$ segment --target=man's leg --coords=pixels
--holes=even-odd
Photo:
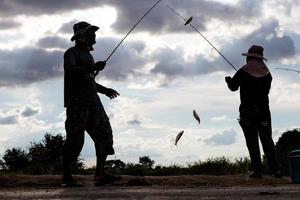
[[[103,155],[97,155],[97,162],[96,166],[95,179],[97,180],[103,178],[105,176],[105,172],[104,170],[105,164],[107,157],[107,155],[105,154],[101,154]]]
[[[65,183],[72,182],[72,164],[76,163],[79,155],[82,149],[84,142],[84,134],[86,122],[86,118],[85,120],[87,110],[83,108],[77,107],[69,107],[71,108],[67,108],[66,115],[67,113],[67,118],[65,123],[66,135],[66,139],[64,144],[63,157],[63,180]]]
[[[102,180],[103,184],[116,181],[117,180],[119,180],[119,176],[118,178],[112,175],[105,173],[104,168],[107,155],[112,155],[114,154],[113,143],[113,139],[111,126],[108,118],[102,106],[99,107],[91,108],[94,111],[90,111],[89,122],[88,120],[87,131],[88,133],[94,141],[95,145],[97,159],[97,163],[95,176],[95,180],[101,182]]]

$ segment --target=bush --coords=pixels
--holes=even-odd
[[[5,162],[4,161],[0,159],[0,170],[5,170],[6,169]]]
[[[129,163],[123,168],[118,168],[117,172],[112,165],[106,165],[108,170],[122,174],[138,176],[159,176],[182,175],[220,175],[235,174],[248,173],[250,166],[250,159],[246,157],[244,158],[235,159],[234,161],[230,161],[230,159],[225,157],[219,157],[215,158],[210,158],[203,162],[201,161],[195,162],[190,164],[186,167],[177,165],[165,166],[161,166],[159,165],[155,167],[150,168],[149,165],[145,165],[139,164]],[[149,157],[148,161],[151,160]]]
[[[37,143],[32,143],[30,148],[29,149],[30,166],[29,173],[38,175],[43,174],[58,174],[62,172],[63,170],[62,156],[64,143],[64,139],[62,135],[58,134],[59,135],[52,135],[48,133],[46,133],[43,140],[41,142]]]
[[[130,175],[139,176],[143,176],[147,175],[147,172],[148,174],[150,170],[151,170],[153,169],[149,169],[145,167],[140,164],[129,163],[127,164],[126,165],[125,169],[121,171],[121,174]]]
[[[289,175],[289,162],[288,155],[291,151],[295,150],[300,149],[300,129],[293,129],[295,130],[290,130],[282,134],[282,136],[281,136],[276,144],[276,150],[278,159],[280,166],[281,164],[280,169],[284,176],[285,175]]]
[[[5,165],[7,168],[9,170],[13,172],[17,172],[21,171],[22,172],[26,170],[28,168],[29,164],[28,154],[23,150],[20,148],[12,148],[14,149],[9,150],[11,149],[6,150],[4,155],[3,158],[4,162],[5,160]]]
[[[142,156],[144,157],[139,157],[139,163],[144,167],[150,169],[152,168],[155,162],[153,161],[155,160],[151,160],[149,156]]]
[[[38,175],[45,174],[58,174],[62,173],[63,169],[62,155],[65,138],[60,134],[56,135],[53,135],[46,133],[43,140],[38,143],[32,143],[27,153],[23,150],[19,148],[15,148],[6,151],[3,157],[4,163],[0,163],[0,169],[6,169],[12,172],[20,172]],[[80,174],[84,173],[84,166],[79,157],[77,162],[72,166],[74,173]]]
[[[190,174],[197,174],[216,175],[221,175],[230,173],[229,171],[230,167],[230,163],[228,158],[222,157],[219,157],[215,158],[210,158],[205,161],[206,162],[201,162],[201,161],[193,163],[192,165],[189,165],[189,168]]]
[[[159,166],[159,165],[154,168],[154,170],[148,175],[157,176],[162,176],[179,175],[184,175],[188,174],[188,169],[185,167],[180,166],[178,165],[164,166]]]

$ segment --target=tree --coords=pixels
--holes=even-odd
[[[4,164],[0,162],[0,169],[7,169],[11,171],[20,171],[32,174],[59,174],[63,171],[62,155],[64,143],[65,140],[63,136],[59,134],[57,135],[53,135],[46,133],[43,140],[37,143],[32,143],[27,154],[24,150],[18,148],[14,148],[10,150],[6,150],[4,157],[3,155]],[[79,157],[76,163],[73,164],[72,168],[75,173],[83,173],[84,165]]]
[[[139,162],[143,167],[151,169],[153,166],[155,162],[154,160],[151,160],[149,156],[142,156],[144,157],[139,157]]]
[[[118,159],[119,160],[107,160],[105,163],[105,168],[110,169],[116,169],[121,170],[125,168],[126,166],[124,162]]]
[[[5,164],[5,162],[4,161],[0,159],[0,170],[5,170],[6,169]]]
[[[29,158],[30,160],[29,173],[34,174],[44,174],[51,173],[49,169],[49,168],[53,168],[50,165],[54,164],[49,162],[48,153],[45,148],[44,144],[40,143],[31,143],[31,147],[29,149]]]
[[[3,158],[4,162],[5,160],[5,165],[8,169],[9,170],[14,172],[21,171],[25,171],[29,164],[28,154],[25,151],[20,148],[12,148],[14,149],[9,150],[11,149],[6,150],[4,155]]]
[[[63,168],[62,160],[62,156],[64,144],[64,138],[61,134],[53,135],[46,133],[43,140],[39,143],[32,143],[30,149],[29,147],[30,167],[30,173],[35,174],[57,174],[62,172]],[[82,170],[84,164],[80,161],[79,157],[77,161],[73,167],[74,171],[81,170]]]
[[[295,130],[290,130],[283,133],[276,144],[276,148],[278,160],[281,166],[281,170],[284,175],[289,175],[289,162],[288,155],[291,151],[295,150],[300,149],[300,129],[293,129]]]

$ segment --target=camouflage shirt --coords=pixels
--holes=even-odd
[[[94,64],[94,60],[91,54],[89,48],[82,46],[76,44],[75,46],[70,48],[65,52],[64,57],[64,107],[75,106],[91,106],[101,104],[100,99],[96,92],[103,92],[106,88],[100,85],[95,82],[95,78],[94,71],[91,70],[91,66]]]

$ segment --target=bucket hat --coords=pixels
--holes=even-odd
[[[71,39],[71,41],[77,40],[79,36],[80,36],[88,31],[92,30],[92,31],[96,32],[99,28],[98,26],[95,26],[88,23],[84,21],[80,21],[82,22],[79,22],[73,25],[73,28],[74,34]]]
[[[267,61],[267,60],[263,55],[264,48],[262,46],[256,45],[252,45],[248,50],[248,52],[246,53],[242,53],[243,56],[247,56],[252,57],[260,58]]]

